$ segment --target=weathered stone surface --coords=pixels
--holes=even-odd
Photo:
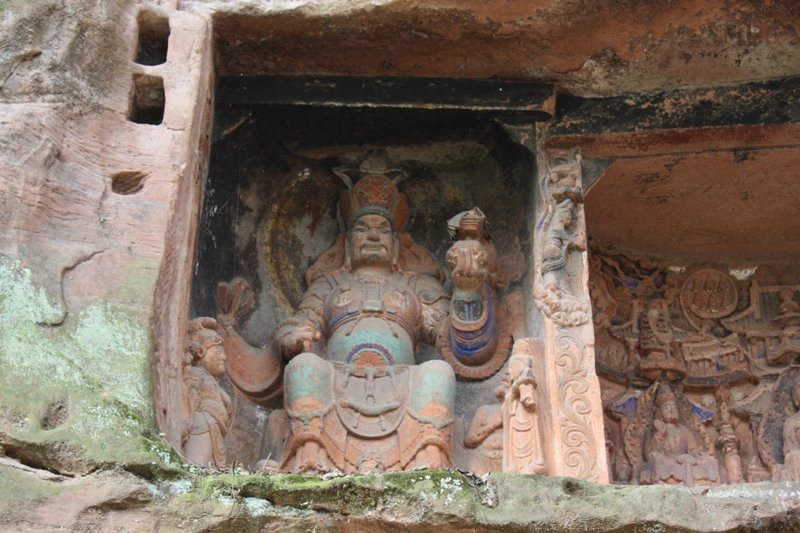
[[[485,482],[453,472],[425,470],[391,474],[335,478],[324,481],[312,476],[250,476],[233,474],[191,477],[156,485],[125,472],[107,471],[61,481],[50,481],[0,461],[0,526],[11,530],[42,531],[63,527],[75,531],[185,531],[194,532],[255,531],[424,531],[546,531],[554,533],[580,531],[656,531],[661,533],[757,531],[790,531],[800,527],[800,483],[738,485],[703,491],[664,486],[640,487],[603,486],[567,478],[491,474]]]
[[[199,197],[207,150],[213,60],[219,74],[322,74],[522,79],[554,83],[559,91],[581,96],[623,95],[623,106],[583,129],[552,140],[551,148],[581,147],[606,174],[587,195],[587,230],[622,247],[679,255],[692,246],[715,258],[797,260],[796,166],[797,130],[795,113],[779,111],[794,102],[777,99],[765,110],[726,124],[672,121],[708,107],[737,108],[715,88],[679,113],[669,108],[688,103],[679,98],[654,107],[648,98],[628,99],[626,93],[794,76],[800,72],[799,7],[793,0],[758,3],[728,0],[475,2],[457,0],[337,2],[220,0],[0,1],[0,303],[0,444],[16,466],[0,460],[0,522],[10,530],[47,530],[63,526],[77,530],[257,530],[282,525],[291,530],[530,530],[570,531],[584,529],[683,531],[798,529],[798,491],[796,485],[741,485],[698,494],[675,488],[600,487],[564,479],[491,477],[498,504],[494,509],[479,503],[490,491],[465,489],[466,480],[456,475],[427,472],[325,481],[291,478],[218,478],[181,482],[160,490],[125,471],[91,472],[114,465],[162,480],[178,462],[156,432],[156,422],[173,444],[180,427],[160,406],[180,403],[180,387],[175,387],[188,307]],[[166,64],[135,65],[136,21],[141,7],[168,18],[171,32]],[[160,126],[128,121],[133,76],[163,80],[165,109]],[[641,132],[637,120],[621,121],[612,134],[605,127],[631,100],[635,117],[646,108],[665,114]],[[709,240],[728,243],[706,250]],[[211,54],[212,23],[217,56]],[[153,388],[151,362],[158,367]]]
[[[184,253],[171,253],[170,227],[177,223],[179,239],[192,239],[192,232],[180,232],[181,205],[191,206],[193,178],[205,159],[197,155],[207,107],[196,104],[208,64],[206,22],[199,16],[172,12],[171,61],[153,68],[134,64],[137,2],[12,2],[0,20],[0,253],[0,443],[8,453],[27,462],[67,474],[82,474],[106,464],[116,464],[144,473],[171,467],[175,457],[156,431],[150,370],[154,341],[150,323],[154,316],[156,285],[165,285],[172,262],[186,263]],[[133,73],[144,72],[164,79],[167,102],[162,126],[136,124],[127,119]],[[136,187],[114,190],[114,178],[132,173],[140,178]],[[62,405],[60,416],[53,420],[51,406]],[[167,341],[159,339],[162,349],[169,350]]]
[[[797,4],[789,0],[766,3],[684,0],[678,2],[605,0],[601,1],[548,0],[533,2],[467,2],[460,0],[430,0],[423,2],[372,0],[353,2],[232,2],[216,0],[184,1],[185,8],[214,16],[220,75],[287,74],[328,74],[386,76],[426,76],[552,80],[573,94],[596,96],[716,82],[731,82],[796,74],[800,58],[797,37],[800,15]]]

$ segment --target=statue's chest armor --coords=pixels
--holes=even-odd
[[[409,286],[407,276],[395,275],[387,279],[373,276],[349,274],[336,276],[337,286],[331,291],[326,300],[325,306],[329,330],[331,332],[360,317],[372,316],[385,318],[402,326],[410,335],[415,336],[420,312],[420,303],[413,289]]]
[[[359,353],[368,348],[386,360],[386,364],[413,364],[413,357],[417,326],[420,315],[420,301],[410,285],[408,276],[396,275],[388,278],[354,274],[340,274],[335,277],[336,285],[326,298],[325,309],[330,339],[328,345],[329,359],[360,365]]]

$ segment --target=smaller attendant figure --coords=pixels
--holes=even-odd
[[[189,321],[184,360],[184,391],[185,427],[183,436],[184,456],[190,462],[199,466],[221,466],[226,464],[224,441],[231,413],[231,401],[226,392],[219,386],[217,378],[226,372],[226,357],[222,339],[216,332],[218,325],[214,318],[202,317]]]
[[[507,387],[505,398],[502,408],[504,433],[503,472],[526,474],[546,474],[546,463],[539,420],[537,383],[533,374],[534,350],[541,352],[541,341],[529,339],[521,339],[515,342],[506,374],[503,379]]]
[[[745,482],[743,472],[741,458],[739,453],[740,445],[739,440],[736,435],[731,413],[727,402],[722,402],[719,407],[719,421],[717,426],[719,435],[716,440],[716,444],[723,457],[724,465],[727,472],[727,480],[728,484],[736,484]]]
[[[780,331],[767,346],[767,360],[771,365],[784,364],[790,364],[796,361],[800,355],[800,305],[794,300],[795,294],[794,289],[788,288],[781,291],[779,295],[781,302],[778,316],[770,322],[769,329]]]
[[[626,452],[634,465],[632,482],[643,485],[654,484],[682,484],[688,486],[718,486],[721,482],[719,464],[711,454],[713,448],[710,438],[698,420],[692,418],[689,401],[682,397],[683,409],[679,409],[679,398],[666,382],[658,381],[643,396],[634,421],[625,433]],[[652,407],[652,415],[645,412]],[[686,424],[692,424],[691,430]]]
[[[787,418],[783,426],[783,436],[784,466],[782,474],[783,481],[800,481],[800,381],[793,386],[791,395],[793,403],[797,411]]]
[[[583,233],[572,228],[575,208],[575,204],[571,197],[554,206],[554,212],[545,223],[544,240],[539,280],[534,293],[537,308],[558,323],[565,326],[575,326],[583,324],[589,321],[589,308],[573,296],[568,271],[570,251],[574,249],[586,251],[586,239]]]
[[[544,237],[543,257],[541,269],[542,279],[545,289],[557,293],[571,293],[569,282],[566,276],[567,256],[570,250],[574,248],[582,251],[586,251],[586,243],[584,234],[572,230],[573,214],[576,205],[572,199],[568,198],[555,206],[555,210],[546,230]]]
[[[501,406],[505,400],[508,387],[505,382],[496,388],[494,392],[499,404],[485,405],[479,407],[467,431],[463,441],[464,446],[468,451],[469,458],[466,466],[467,470],[482,475],[491,472],[502,471],[503,447],[503,414],[501,410]]]

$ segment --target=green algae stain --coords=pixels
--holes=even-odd
[[[83,311],[72,336],[77,348],[73,354],[68,354],[68,358],[81,369],[91,369],[92,376],[119,401],[144,415],[151,413],[151,397],[148,354],[150,349],[149,336],[147,331],[120,312],[116,312],[107,306],[92,306]]]
[[[58,328],[45,325],[61,322],[63,310],[40,289],[34,287],[30,272],[15,262],[0,258],[0,405],[25,414],[29,424],[10,426],[0,418],[0,431],[8,431],[17,442],[50,443],[83,449],[87,465],[145,463],[170,465],[175,459],[155,437],[150,372],[151,339],[148,325],[144,320],[136,321],[132,312],[107,303],[92,304]],[[57,428],[44,428],[43,420],[49,404],[56,398],[67,398],[70,415]]]

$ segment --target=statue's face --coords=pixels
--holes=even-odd
[[[206,332],[204,330],[203,340],[204,354],[198,363],[206,369],[212,376],[217,377],[225,373],[226,357],[221,337],[215,332],[210,330]]]
[[[369,214],[360,216],[350,231],[349,238],[351,264],[353,268],[369,266],[378,267],[391,267],[394,254],[395,239],[391,224],[384,216],[376,214]]]
[[[664,422],[671,423],[678,423],[678,412],[677,403],[672,400],[668,400],[661,404],[660,409],[661,417]]]

